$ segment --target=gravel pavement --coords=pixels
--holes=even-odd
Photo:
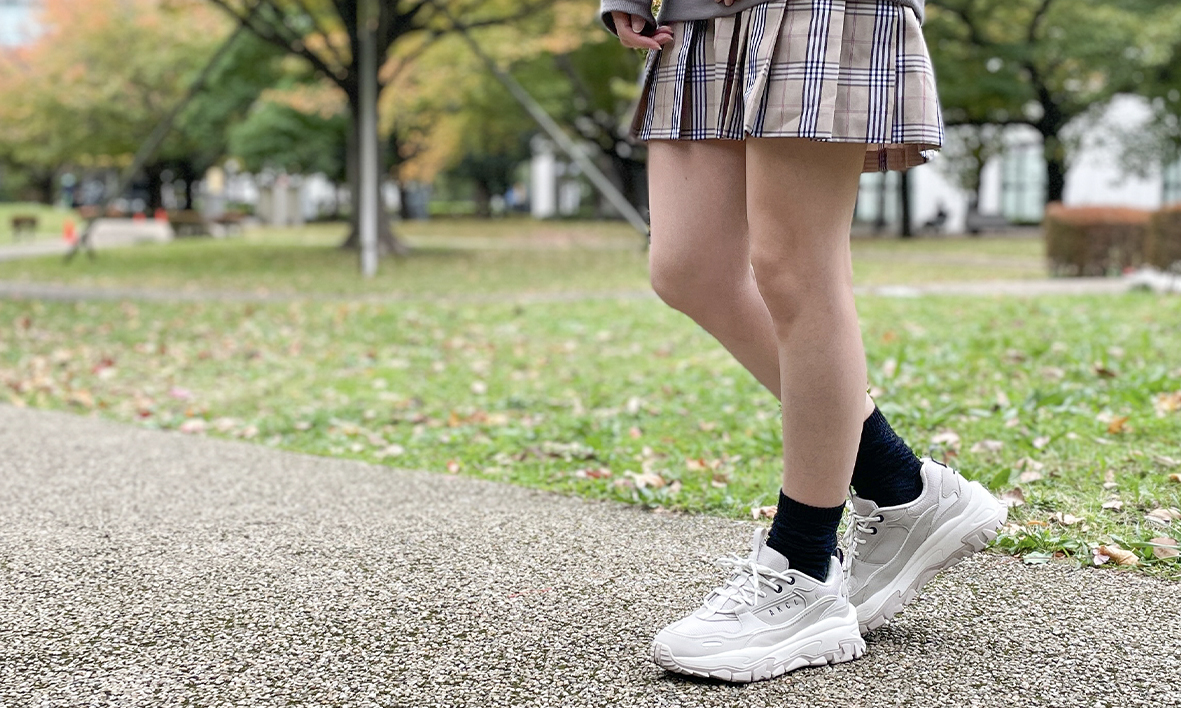
[[[160,432],[83,417],[0,406],[0,706],[270,705],[413,706],[940,706],[1181,706],[1181,587],[1140,575],[1060,566],[1028,567],[1002,555],[982,554],[941,575],[895,622],[871,634],[865,659],[745,686],[684,679],[660,671],[646,657],[649,639],[661,626],[695,607],[722,574],[707,561],[748,546],[752,523],[649,512],[442,474],[423,473],[287,453],[256,445]]]

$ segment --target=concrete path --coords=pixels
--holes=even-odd
[[[648,640],[658,628],[693,608],[722,575],[708,560],[746,547],[753,524],[718,519],[664,515],[452,476],[406,471],[280,452],[261,446],[152,431],[86,418],[0,406],[0,706],[338,705],[343,706],[839,706],[843,708],[894,706],[1168,706],[1181,704],[1181,593],[1176,585],[1133,574],[1058,566],[1030,567],[1000,555],[981,555],[942,575],[896,622],[871,634],[866,658],[836,667],[802,670],[776,680],[740,687],[666,675],[647,660]]]
[[[252,302],[257,303],[303,301],[397,302],[414,301],[477,303],[490,302],[563,302],[596,299],[647,299],[657,297],[651,290],[535,293],[483,293],[466,295],[404,294],[344,294],[287,293],[185,289],[112,288],[15,281],[0,281],[0,298],[63,301],[113,301],[132,300],[158,302]],[[854,288],[857,294],[890,297],[910,297],[952,295],[985,296],[1108,295],[1130,292],[1137,284],[1127,278],[1065,278],[1061,279],[932,283],[917,285],[867,286]],[[1177,279],[1174,291],[1181,292],[1181,279]]]

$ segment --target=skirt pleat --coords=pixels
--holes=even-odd
[[[932,65],[918,19],[911,9],[887,0],[771,0],[728,17],[672,23],[674,42],[650,53],[641,78],[641,95],[629,133],[638,140],[743,139],[747,136],[811,138],[818,141],[867,143],[864,172],[903,170],[930,161],[943,144],[945,133]]]

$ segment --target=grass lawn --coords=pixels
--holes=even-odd
[[[753,509],[774,503],[780,464],[779,404],[702,329],[656,300],[623,298],[528,303],[474,302],[202,304],[0,302],[0,398],[14,404],[70,410],[191,433],[236,437],[297,451],[470,475],[668,509],[750,518]],[[1181,520],[1169,520],[1181,500],[1181,298],[1134,294],[1117,297],[860,299],[871,377],[880,406],[917,451],[944,459],[998,492],[1022,497],[997,545],[1034,563],[1059,555],[1090,565],[1100,545],[1131,549],[1140,570],[1181,579],[1178,561],[1158,558],[1152,542],[1181,536]],[[563,286],[563,273],[516,272],[520,288]],[[493,290],[507,285],[512,273],[493,276],[474,269]],[[445,258],[438,260],[435,279],[454,274]],[[604,267],[605,288],[627,284]],[[111,252],[102,259],[113,264],[124,256]]]
[[[253,229],[240,239],[184,239],[168,244],[149,244],[100,252],[95,262],[80,258],[67,265],[55,257],[0,263],[0,279],[74,284],[97,287],[184,288],[262,291],[274,293],[391,294],[428,297],[442,294],[648,290],[647,252],[641,249],[643,238],[623,224],[573,222],[543,223],[514,219],[494,221],[444,220],[404,223],[398,231],[414,249],[409,257],[384,261],[378,277],[368,282],[357,277],[356,254],[335,248],[345,233],[342,225],[316,225],[301,229]],[[854,240],[855,274],[858,284],[877,285],[940,281],[1043,278],[1046,273],[1040,239],[995,237],[978,239]]]

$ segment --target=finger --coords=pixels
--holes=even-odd
[[[652,38],[643,36],[633,29],[634,16],[618,11],[612,13],[618,35],[622,44],[630,48],[659,49],[662,45]],[[640,16],[640,31],[642,31],[645,24],[644,19]]]
[[[635,34],[640,35],[643,31],[646,25],[646,22],[644,18],[637,15],[632,15],[630,19],[631,29]]]

